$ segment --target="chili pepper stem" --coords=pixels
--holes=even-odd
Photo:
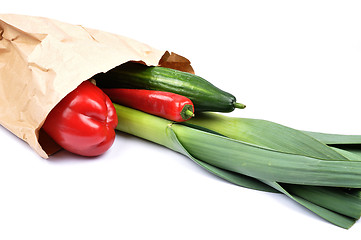
[[[187,109],[185,113],[185,115],[189,117],[190,118],[195,116],[195,115],[191,110]]]
[[[189,104],[185,104],[181,112],[180,113],[181,116],[183,120],[187,120],[193,117],[194,117],[194,111],[193,106]]]
[[[234,105],[235,108],[243,109],[246,108],[246,104],[245,106],[244,104],[235,102]]]

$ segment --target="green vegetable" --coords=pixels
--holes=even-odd
[[[173,123],[161,118],[115,104],[119,122],[116,129],[160,144],[185,155],[204,168],[217,176],[240,186],[263,191],[283,193],[288,197],[330,222],[343,228],[350,228],[361,215],[361,200],[359,196],[361,184],[361,161],[348,158],[354,154],[345,151],[330,147],[302,132],[266,121],[257,121],[250,120],[242,125],[243,119],[223,117],[210,117],[216,114],[206,114],[201,118],[196,117],[186,125]],[[252,134],[248,137],[242,136],[242,140],[236,139],[240,136],[235,132],[232,137],[227,136],[232,131],[241,127],[247,127]],[[271,139],[283,139],[278,136],[285,136],[286,141],[278,141],[274,144]],[[257,132],[258,126],[262,129],[272,128],[267,132]],[[298,134],[293,139],[291,134]],[[229,126],[222,124],[229,122]],[[277,131],[279,135],[274,135]]]
[[[190,124],[206,128],[228,137],[242,141],[259,146],[287,153],[302,155],[316,158],[334,160],[345,160],[346,158],[339,153],[330,148],[323,143],[300,131],[279,124],[264,120],[257,119],[230,117],[220,114],[210,113],[197,114],[197,117],[186,122],[185,124]]]
[[[128,62],[113,69],[105,73],[94,76],[98,86],[102,88],[125,88],[144,89],[162,91],[175,93],[187,97],[193,102],[196,112],[212,111],[213,112],[230,112],[237,108],[245,108],[245,105],[236,102],[236,98],[231,94],[224,91],[216,87],[209,82],[202,78],[193,74],[188,73],[172,69],[160,67],[151,67],[141,64],[132,62]]]
[[[320,133],[316,132],[304,131],[304,133],[310,136],[315,138],[324,143],[330,145],[360,145],[361,143],[361,135],[350,135],[334,134]]]

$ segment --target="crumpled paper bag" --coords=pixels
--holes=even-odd
[[[177,54],[155,49],[147,45],[123,36],[84,27],[80,25],[74,25],[51,19],[41,17],[7,14],[0,14],[0,124],[25,141],[43,158],[47,158],[56,145],[46,135],[39,144],[39,131],[48,114],[63,97],[73,90],[82,82],[101,72],[105,72],[127,61],[139,61],[149,65],[157,65],[194,73],[189,60]]]

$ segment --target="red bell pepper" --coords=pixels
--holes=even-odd
[[[105,88],[101,90],[103,90],[109,97],[113,102],[129,107],[151,114],[162,117],[166,119],[178,122],[182,122],[187,120],[194,116],[194,106],[191,100],[188,98],[178,94],[168,92],[152,90],[136,89],[110,88],[106,89]]]
[[[43,124],[43,128],[50,137],[63,148],[68,151],[77,154],[85,156],[95,156],[100,155],[109,149],[113,144],[115,137],[115,131],[118,121],[115,109],[109,97],[101,90],[89,81],[86,81],[81,84],[58,103],[51,111]]]

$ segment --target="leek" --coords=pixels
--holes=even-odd
[[[216,176],[243,187],[264,191],[282,193],[331,223],[344,228],[350,228],[361,215],[361,200],[358,196],[358,190],[355,195],[344,190],[348,188],[361,189],[361,161],[353,153],[331,147],[306,133],[265,121],[257,121],[212,115],[199,116],[184,124],[179,124],[129,108],[114,104],[118,117],[118,123],[117,130],[131,134],[151,141],[183,154]]]

